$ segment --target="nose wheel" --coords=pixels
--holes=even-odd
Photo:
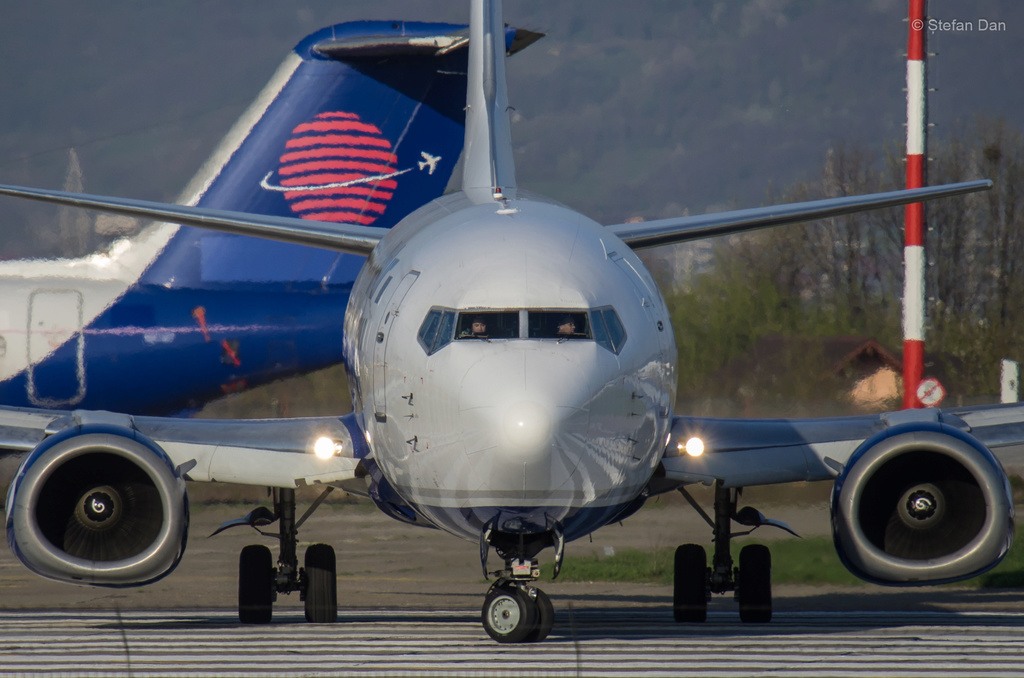
[[[499,580],[487,591],[481,613],[483,626],[490,637],[500,643],[538,642],[544,640],[552,629],[554,618],[554,609],[549,597],[541,590],[535,587],[508,580]]]

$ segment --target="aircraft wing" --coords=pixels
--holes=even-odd
[[[993,184],[989,179],[945,185],[872,194],[827,199],[643,222],[607,226],[630,247],[636,249],[732,234],[776,226],[839,216],[857,212],[891,207],[990,189]]]
[[[938,430],[942,427],[967,434],[989,449],[1003,466],[1024,464],[1024,404],[906,410],[873,415],[833,418],[781,419],[724,419],[675,416],[670,441],[656,477],[656,491],[664,491],[683,484],[722,482],[727,488],[803,481],[832,480],[845,473],[855,454],[876,442],[901,433]],[[696,457],[686,452],[687,441],[696,437],[703,442],[703,452]]]
[[[49,436],[64,437],[98,432],[113,436],[110,440],[136,440],[141,436],[160,448],[182,479],[203,482],[226,482],[249,485],[284,487],[338,483],[358,477],[359,463],[366,450],[359,437],[353,438],[354,416],[251,420],[214,420],[132,416],[99,411],[76,411],[72,412],[0,408],[0,448],[9,452],[30,452]]]
[[[230,233],[262,237],[283,242],[317,247],[366,256],[389,230],[385,228],[238,212],[155,202],[6,185],[0,185],[0,194],[54,204],[79,207],[138,218],[163,221]]]

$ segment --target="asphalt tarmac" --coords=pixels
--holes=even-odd
[[[772,676],[776,678],[837,677],[973,676],[991,678],[1024,677],[1024,614],[929,612],[782,612],[766,625],[741,624],[731,615],[714,613],[701,625],[675,624],[669,612],[615,608],[556,610],[554,630],[545,642],[510,645],[495,644],[481,629],[478,615],[462,610],[382,610],[342,612],[336,624],[306,624],[301,613],[285,615],[274,623],[257,627],[240,625],[231,612],[205,609],[120,611],[0,612],[0,676],[224,676],[241,677],[414,676],[419,678],[461,676],[576,676],[620,678]]]

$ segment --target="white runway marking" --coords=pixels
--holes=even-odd
[[[512,676],[748,676],[760,674],[782,677],[950,675],[963,676],[1024,676],[1024,613],[890,612],[861,613],[805,612],[779,613],[770,625],[742,625],[732,614],[713,614],[704,626],[675,625],[669,612],[642,610],[558,610],[555,629],[545,643],[515,646],[497,645],[486,636],[475,613],[467,611],[342,611],[337,625],[311,625],[295,614],[281,615],[269,626],[241,626],[233,612],[220,610],[99,612],[0,611],[0,676]]]

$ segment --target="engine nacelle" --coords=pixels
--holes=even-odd
[[[970,435],[936,421],[895,426],[865,441],[855,452],[833,487],[831,506],[835,549],[848,569],[862,579],[881,584],[933,584],[960,580],[981,574],[1001,562],[1012,542],[1014,513],[1012,495],[1006,474],[992,452]]]
[[[65,430],[44,440],[23,462],[7,494],[7,537],[12,551],[27,567],[40,575],[61,581],[104,586],[132,586],[151,582],[173,571],[185,549],[189,516],[186,484],[163,449],[140,434],[122,426],[88,425]]]

